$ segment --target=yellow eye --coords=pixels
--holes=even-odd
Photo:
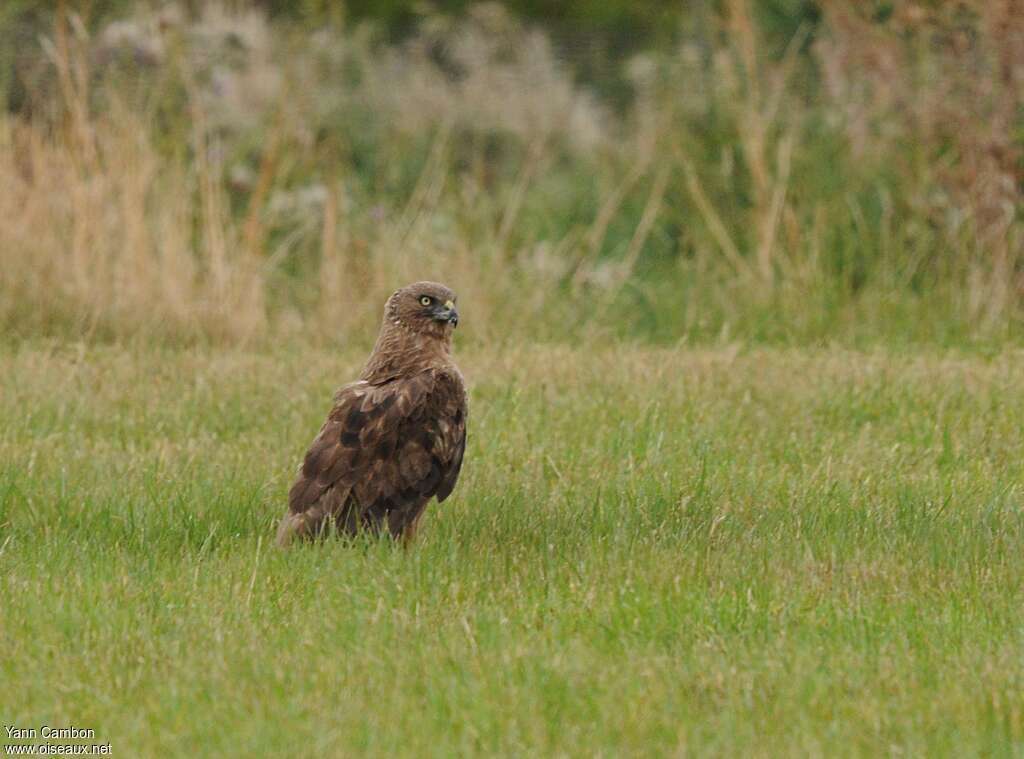
[[[419,300],[422,306],[429,306],[432,302],[432,297],[424,295]]]

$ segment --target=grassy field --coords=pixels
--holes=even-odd
[[[1024,17],[1017,2],[640,2],[384,3],[5,0],[0,6],[0,687],[0,726],[89,728],[119,756],[720,755],[724,756],[1024,756],[1024,75]],[[411,549],[368,540],[275,550],[271,542],[299,459],[321,424],[334,388],[356,376],[390,292],[420,278],[442,280],[460,293],[459,359],[471,386],[470,440],[463,477],[450,502],[432,509]]]
[[[120,756],[328,755],[437,756],[465,753],[509,755],[1020,755],[1024,750],[1024,551],[1023,353],[853,352],[837,348],[775,349],[735,346],[666,349],[472,348],[459,356],[471,387],[470,443],[463,478],[450,502],[430,510],[417,543],[409,551],[385,542],[275,550],[270,542],[297,460],[319,426],[334,387],[353,376],[364,354],[286,348],[258,352],[91,346],[33,341],[0,348],[0,628],[0,714],[5,725],[89,727]]]

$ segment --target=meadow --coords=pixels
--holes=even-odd
[[[1017,0],[928,2],[581,0],[577,3],[240,2],[7,0],[0,8],[0,725],[87,727],[118,756],[706,756],[1024,756],[1024,328],[1024,15]],[[354,378],[373,341],[385,297],[418,279],[442,280],[460,293],[457,357],[470,387],[469,443],[462,478],[449,502],[431,508],[412,547],[366,539],[276,550],[272,540],[296,466],[327,412],[335,387]]]
[[[5,724],[88,726],[120,756],[317,755],[423,756],[486,755],[1009,756],[1024,751],[1022,598],[1023,353],[766,348],[738,343],[713,347],[571,349],[559,346],[474,348],[458,355],[471,387],[470,438],[463,479],[449,502],[431,507],[416,544],[406,550],[385,540],[276,549],[271,542],[298,459],[318,427],[334,386],[355,374],[367,345],[336,352],[289,347],[257,352],[35,341],[4,347],[0,395],[0,592],[3,598],[0,709]]]

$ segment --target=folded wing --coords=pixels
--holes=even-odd
[[[377,385],[359,382],[345,386],[336,395],[334,407],[306,455],[298,478],[289,494],[290,519],[281,527],[307,536],[323,528],[331,518],[339,529],[352,532],[362,526],[380,524],[385,518],[393,525],[413,520],[430,497],[448,498],[458,478],[465,446],[466,401],[461,376],[447,371],[430,370]]]

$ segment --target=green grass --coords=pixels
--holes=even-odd
[[[1024,353],[1009,348],[989,357],[954,353],[724,347],[701,349],[474,349],[459,356],[471,387],[470,444],[462,480],[449,503],[431,507],[417,543],[409,551],[382,541],[275,550],[270,543],[295,466],[326,412],[333,387],[353,377],[362,355],[283,349],[262,353],[36,344],[0,347],[0,721],[22,727],[71,724],[94,729],[118,756],[451,755],[1021,755],[1024,751],[1024,490]]]

